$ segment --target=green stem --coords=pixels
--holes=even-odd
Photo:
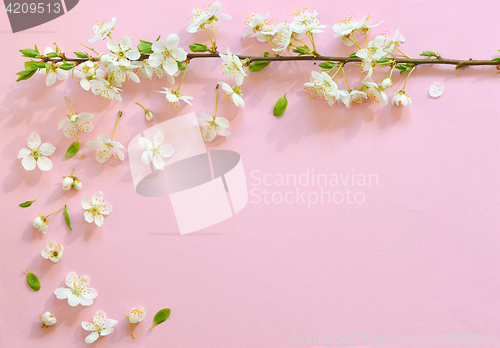
[[[216,34],[216,29],[214,24],[212,21],[212,25],[214,33],[214,40],[213,44],[214,48],[213,46],[214,52],[216,49],[216,44],[217,46],[216,39],[217,41]]]
[[[345,71],[342,65],[342,70],[347,86],[349,91],[351,91],[350,87],[348,83],[347,77],[346,76]]]
[[[215,116],[213,117],[217,117],[218,105],[219,88],[219,84],[217,84],[216,89],[216,105]]]
[[[406,54],[400,50],[400,49],[396,47],[397,52],[398,51],[406,57],[406,58],[411,59],[411,57]]]
[[[75,171],[74,167],[72,170],[72,175],[74,178]]]
[[[349,36],[347,37],[353,44],[357,46],[358,49],[362,49],[361,48],[355,39],[354,35],[349,34]],[[354,40],[351,39],[351,35],[354,39]]]
[[[405,92],[406,82],[407,84],[408,79],[413,71],[414,71],[416,67],[413,67],[411,71],[409,73],[405,80],[404,85],[401,91]]]
[[[115,126],[114,130],[110,138],[112,140],[114,136],[118,126],[120,120],[122,115],[122,111],[119,111],[118,114],[118,118],[116,123]]]
[[[93,49],[81,43],[79,44],[86,48],[92,51],[98,55],[101,55]],[[108,35],[109,37],[109,34]]]
[[[176,91],[177,92],[179,92],[181,86],[184,80],[184,78],[186,74],[187,68],[187,64],[186,67],[184,70],[183,77],[182,75],[181,81]]]
[[[209,38],[212,45],[212,52],[215,52],[215,45],[208,31],[204,25],[203,27]]]
[[[147,110],[141,103],[137,102],[135,103],[140,106],[146,111]]]
[[[62,208],[44,217],[46,218],[50,217],[50,216],[55,214],[61,211],[62,209]]]
[[[136,338],[133,331],[133,325],[135,324],[130,323],[131,331],[133,339],[137,339]]]
[[[308,35],[310,39],[311,43],[313,47],[314,54],[317,55],[318,55],[318,53],[316,49],[313,37],[313,33],[308,33]]]
[[[72,115],[74,115],[74,113],[67,97],[66,96],[64,97],[69,107],[71,114]]]

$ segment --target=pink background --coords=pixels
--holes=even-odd
[[[251,74],[243,86],[246,107],[243,111],[226,102],[220,104],[219,113],[230,120],[232,136],[209,143],[209,149],[231,149],[241,154],[250,190],[256,183],[249,173],[274,174],[304,173],[307,169],[326,174],[377,173],[380,185],[360,188],[367,196],[364,204],[257,204],[250,201],[246,208],[229,220],[196,233],[180,236],[169,200],[140,197],[134,191],[126,153],[124,162],[97,163],[90,147],[82,146],[83,159],[63,157],[69,142],[56,128],[68,111],[63,97],[68,96],[75,111],[95,114],[94,132],[80,136],[82,143],[111,132],[119,109],[124,114],[115,138],[126,146],[135,135],[152,125],[188,112],[214,112],[214,84],[227,80],[218,68],[219,59],[193,60],[181,91],[194,97],[193,106],[184,106],[176,113],[158,92],[168,82],[144,80],[138,85],[130,81],[124,85],[123,102],[110,102],[81,90],[73,79],[46,88],[43,76],[17,83],[15,73],[24,67],[18,50],[36,44],[42,49],[55,41],[65,52],[82,51],[79,42],[87,44],[95,21],[118,17],[114,38],[129,35],[135,43],[177,32],[183,46],[206,40],[203,33],[189,34],[184,31],[192,8],[205,4],[198,1],[85,1],[81,2],[65,16],[38,27],[12,35],[5,11],[0,10],[0,44],[2,48],[2,79],[0,94],[2,224],[0,347],[84,347],[85,332],[79,324],[101,309],[118,322],[114,333],[94,343],[100,347],[291,347],[290,335],[346,337],[358,335],[396,337],[476,334],[484,339],[500,332],[500,264],[499,171],[500,167],[499,78],[494,67],[478,67],[456,72],[452,66],[418,68],[406,86],[414,106],[406,108],[375,105],[331,108],[323,101],[310,100],[302,87],[315,67],[311,62],[273,64],[263,72]],[[221,25],[217,35],[219,49],[256,55],[270,49],[254,39],[240,40],[246,14],[268,12],[283,21],[297,4],[318,11],[323,24],[332,24],[348,15],[373,15],[375,22],[386,20],[374,33],[400,28],[407,41],[401,48],[414,58],[423,50],[437,50],[443,57],[489,59],[498,56],[498,4],[488,1],[316,1],[298,3],[255,0],[250,2],[224,1],[223,11],[234,19]],[[25,171],[16,157],[32,130],[57,147],[51,172]],[[99,295],[91,307],[72,307],[52,294],[70,271],[88,275]],[[101,229],[84,221],[80,199],[101,189],[114,210]],[[47,236],[31,227],[37,213],[47,214],[62,207],[67,203],[74,229],[69,233],[61,212],[52,218]],[[327,55],[349,54],[351,50],[332,38],[334,32],[329,28],[316,38],[318,51]],[[51,238],[65,246],[64,257],[55,265],[39,254]],[[148,317],[134,329],[138,339],[132,340],[126,316],[132,306],[145,306]],[[84,185],[81,191],[61,191],[61,176],[70,174],[73,167]],[[171,318],[152,331],[148,330],[155,312],[164,307],[172,308]],[[287,91],[289,108],[280,120],[272,116],[273,104]],[[57,316],[58,323],[47,331],[40,329],[38,316],[48,310]],[[26,285],[24,267],[38,275],[43,287],[36,294]],[[428,87],[436,81],[445,83],[445,93],[437,101],[428,97]],[[147,122],[135,101],[140,101],[156,113],[154,122]],[[36,198],[37,202],[28,209],[18,208],[18,203]],[[436,344],[419,346],[466,347],[470,344]],[[396,89],[402,87],[402,78],[394,73]],[[284,193],[296,187],[269,187]],[[347,68],[348,75],[359,76],[355,67]],[[104,41],[91,46],[104,52]]]

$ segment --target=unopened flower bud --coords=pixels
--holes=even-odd
[[[153,112],[149,110],[145,110],[145,116],[146,120],[151,121],[153,120]]]
[[[46,219],[42,216],[39,216],[35,218],[32,225],[44,234],[46,234],[48,228]]]
[[[75,177],[73,184],[73,186],[76,190],[80,190],[82,188],[82,184],[80,180],[79,179]]]
[[[392,81],[390,77],[388,77],[383,80],[381,84],[382,88],[386,89],[391,87],[392,85]]]
[[[41,316],[40,317],[43,323],[41,328],[45,327],[46,329],[50,326],[54,325],[57,321],[55,316],[48,311]]]
[[[65,177],[62,183],[62,189],[65,190],[70,190],[72,186],[74,181],[72,177]]]

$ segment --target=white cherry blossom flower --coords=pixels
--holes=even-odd
[[[91,305],[98,294],[96,290],[90,287],[90,277],[87,275],[80,277],[74,272],[72,271],[67,274],[65,282],[68,288],[64,288],[64,287],[56,289],[54,293],[58,299],[68,299],[68,304],[71,306],[76,306],[80,304],[83,306],[87,306]]]
[[[79,69],[74,69],[74,76],[77,78],[81,79],[80,81],[80,85],[84,90],[88,91],[91,87],[90,81],[93,79],[95,74],[98,67],[98,65],[93,62],[89,61],[86,61],[86,62],[79,65]]]
[[[127,318],[130,322],[131,324],[135,324],[141,321],[145,318],[146,314],[144,307],[140,306],[138,308],[134,307],[130,312],[128,317]]]
[[[320,29],[326,28],[328,25],[320,25],[318,15],[316,11],[311,12],[306,12],[307,9],[300,9],[291,15],[291,18],[295,21],[291,23],[292,32],[299,33],[320,33],[324,31]]]
[[[350,92],[343,90],[341,90],[341,101],[343,102],[347,109],[351,108],[352,104],[362,103],[367,100],[367,96],[365,92],[357,90],[351,90]]]
[[[180,102],[181,100],[185,102],[190,105],[192,105],[190,101],[193,97],[181,94],[181,93],[173,89],[169,88],[163,87],[165,91],[158,91],[156,92],[163,93],[166,95],[166,102],[176,108],[180,108]]]
[[[55,316],[48,311],[47,311],[41,316],[38,317],[42,320],[42,324],[41,328],[49,329],[48,328],[48,327],[53,325],[56,324],[57,321]]]
[[[92,333],[88,335],[85,339],[86,343],[90,344],[97,340],[99,337],[106,336],[113,332],[113,327],[119,322],[112,319],[108,319],[106,314],[103,310],[99,310],[94,314],[91,322],[87,321],[83,321],[81,324],[82,328],[87,331],[92,331]]]
[[[84,215],[85,219],[89,224],[95,221],[96,225],[100,227],[103,225],[104,215],[109,215],[113,209],[111,205],[103,200],[103,194],[100,190],[94,194],[93,198],[89,196],[84,196],[81,202],[83,209],[85,209]]]
[[[117,100],[121,101],[122,99],[120,93],[118,92],[123,91],[114,84],[110,83],[108,79],[112,78],[108,75],[107,75],[105,71],[99,69],[96,72],[95,79],[90,81],[91,90],[95,95],[99,95],[106,99],[113,100]]]
[[[375,25],[370,25],[369,23],[372,17],[368,15],[359,20],[354,17],[349,17],[333,25],[332,28],[335,32],[334,38],[341,38],[343,42],[346,46],[350,46],[354,45],[353,40],[349,40],[351,33],[353,36],[355,31],[359,31],[364,32],[368,31],[372,28],[377,26],[383,23],[383,21]]]
[[[49,242],[48,240],[46,247],[41,253],[42,257],[51,261],[55,263],[59,261],[62,258],[64,250],[64,246],[55,242],[55,241],[51,240]]]
[[[230,124],[228,120],[222,117],[215,117],[203,112],[198,113],[203,117],[196,119],[198,120],[198,124],[201,128],[203,138],[205,142],[210,142],[214,140],[217,135],[228,136],[232,134],[227,130]]]
[[[260,15],[256,13],[255,13],[249,16],[244,24],[248,27],[244,33],[243,38],[253,33],[259,32],[263,26],[266,20],[269,15],[269,12],[264,15]]]
[[[134,70],[136,69],[134,65],[123,66],[121,65],[117,65],[115,66],[108,66],[107,69],[107,73],[112,76],[113,76],[113,82],[116,84],[120,84],[120,85],[128,79],[126,78],[128,78],[137,83],[141,83],[139,77],[135,74]]]
[[[193,16],[190,18],[193,22],[187,27],[186,31],[190,33],[194,33],[204,26],[210,29],[212,25],[218,26],[219,20],[230,20],[232,16],[225,14],[219,12],[222,10],[222,3],[219,1],[215,1],[217,2],[212,3],[208,9],[204,8],[195,8],[192,12]]]
[[[141,147],[145,150],[142,155],[141,159],[144,164],[148,164],[152,161],[154,166],[159,170],[163,170],[165,165],[164,158],[168,158],[172,156],[175,152],[174,148],[170,145],[164,143],[164,133],[160,130],[153,136],[153,142],[146,138],[142,137],[139,138],[139,143]]]
[[[63,129],[64,134],[66,138],[76,138],[79,132],[91,132],[93,129],[93,124],[90,120],[94,118],[93,114],[86,112],[78,114],[74,114],[67,118],[62,121],[58,126],[58,130]]]
[[[276,33],[273,39],[273,43],[275,43],[277,47],[272,50],[279,53],[281,52],[282,53],[287,50],[292,42],[292,36],[293,32],[290,24],[288,24],[281,26],[281,27]]]
[[[225,100],[226,98],[229,100],[236,106],[240,106],[244,109],[245,103],[242,97],[242,92],[240,88],[236,85],[232,87],[227,84],[227,83],[222,82],[218,83],[221,85]]]
[[[136,308],[137,307],[132,308],[132,309],[129,314],[126,318],[129,320],[132,333],[132,336],[135,340],[135,336],[133,330],[133,326],[141,321],[145,318],[146,314],[144,307],[141,306]]]
[[[46,74],[47,76],[46,81],[46,85],[49,86],[53,85],[56,81],[56,79],[60,80],[64,80],[68,77],[68,73],[66,70],[60,69],[61,64],[50,62],[45,63],[50,65],[48,67],[39,69],[38,72],[40,74]]]
[[[384,79],[381,83],[381,87],[384,89],[390,88],[392,85],[392,81],[390,77],[388,77]]]
[[[364,32],[369,31],[372,29],[370,28],[376,27],[383,23],[384,23],[384,21],[380,21],[378,24],[370,25],[370,22],[372,18],[372,16],[368,15],[364,17],[359,21],[357,26],[356,29],[364,33]]]
[[[123,152],[118,149],[122,149],[125,147],[121,143],[111,140],[111,138],[104,134],[100,134],[95,141],[91,141],[87,142],[87,146],[97,147],[96,152],[96,160],[100,163],[104,163],[113,157],[117,158],[123,161],[124,160],[124,156]]]
[[[362,59],[362,70],[367,73],[366,78],[370,78],[373,73],[373,65],[372,63],[387,55],[387,53],[384,48],[385,37],[379,34],[374,40],[369,42],[366,48],[364,48],[356,52],[356,56]]]
[[[326,72],[322,72],[312,71],[311,73],[310,82],[304,84],[304,87],[308,88],[310,97],[314,99],[320,99],[324,98],[330,106],[331,106],[340,100],[341,94],[336,83],[332,79]]]
[[[48,225],[47,227],[48,222],[43,216],[39,216],[35,218],[33,222],[33,227],[37,229],[44,234],[46,234],[48,229]]]
[[[96,41],[105,39],[110,33],[114,28],[114,26],[116,22],[116,17],[113,17],[111,21],[107,23],[105,21],[101,22],[99,22],[95,25],[93,27],[93,32],[96,34],[92,38],[87,41],[92,42],[96,42]]]
[[[27,170],[33,170],[37,165],[40,170],[45,171],[49,171],[52,167],[52,161],[47,157],[52,155],[56,149],[52,144],[48,143],[41,143],[41,140],[39,136],[36,132],[32,132],[28,138],[28,148],[24,148],[20,150],[18,154],[17,159],[22,159],[22,166]]]
[[[285,27],[285,23],[280,23],[276,25],[272,23],[267,24],[266,22],[259,31],[252,34],[251,37],[256,37],[256,39],[260,42],[272,41],[273,40],[275,35],[279,32],[284,25]]]
[[[394,91],[394,94],[392,100],[392,104],[400,105],[405,106],[412,105],[412,103],[410,97],[403,91]]]
[[[380,102],[384,105],[388,105],[388,98],[384,91],[384,87],[372,81],[372,80],[368,78],[362,81],[362,89],[366,94],[368,99],[372,101],[373,102]]]
[[[229,47],[227,49],[227,54],[219,53],[219,56],[223,59],[224,63],[222,67],[223,69],[223,74],[230,77],[234,76],[236,80],[236,84],[240,87],[244,80],[247,75],[243,70],[242,64],[238,56],[231,54]]]
[[[399,29],[397,29],[395,34],[386,44],[386,48],[384,49],[388,52],[391,52],[398,46],[405,42],[405,40],[404,36],[400,34]]]
[[[163,68],[168,74],[173,75],[179,70],[177,63],[178,62],[186,61],[187,55],[186,51],[178,46],[180,42],[178,35],[174,34],[170,34],[165,41],[159,40],[152,44],[151,48],[154,53],[151,54],[148,59],[149,64],[153,67],[157,67],[162,66]]]
[[[111,39],[107,41],[107,48],[112,52],[107,55],[110,62],[120,66],[129,66],[131,61],[139,59],[141,55],[139,51],[132,49],[132,41],[130,37],[124,36],[121,40],[119,45],[115,40]]]

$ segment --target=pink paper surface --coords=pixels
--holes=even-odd
[[[159,92],[167,81],[125,82],[122,102],[111,102],[83,91],[73,79],[46,88],[43,75],[16,84],[16,72],[24,68],[18,49],[57,44],[67,53],[84,50],[96,20],[118,18],[112,37],[130,36],[135,44],[177,32],[184,48],[193,42],[208,42],[204,33],[189,34],[184,32],[193,8],[206,4],[195,1],[82,1],[67,14],[41,26],[12,35],[5,10],[0,10],[0,41],[3,76],[0,86],[0,139],[3,238],[0,291],[3,312],[0,318],[0,347],[84,347],[87,333],[80,324],[101,309],[118,322],[114,332],[93,344],[100,347],[264,347],[313,346],[379,347],[375,338],[422,338],[417,347],[494,347],[500,345],[500,183],[500,124],[499,77],[493,67],[478,67],[457,71],[451,66],[418,67],[405,88],[414,105],[407,108],[376,105],[330,108],[325,102],[309,99],[302,86],[316,67],[310,62],[274,63],[260,73],[251,74],[243,86],[246,107],[242,110],[225,101],[219,103],[219,115],[229,118],[231,135],[206,145],[208,150],[231,150],[240,153],[248,186],[249,204],[230,219],[195,233],[180,235],[169,197],[150,198],[136,195],[129,167],[127,148],[130,140],[150,127],[188,112],[215,112],[215,83],[226,80],[216,59],[192,60],[182,87],[183,93],[194,97],[192,106],[184,105],[176,112]],[[297,5],[318,11],[323,24],[333,24],[349,15],[373,15],[373,23],[385,20],[373,33],[400,30],[407,39],[401,50],[415,58],[424,50],[433,50],[448,58],[490,59],[499,56],[498,21],[499,3],[487,1],[347,1],[274,2],[257,0],[250,2],[224,1],[223,11],[234,19],[222,22],[217,33],[218,49],[258,56],[270,47],[253,39],[240,40],[246,15],[256,11],[284,21]],[[67,95],[75,111],[94,113],[94,132],[81,134],[83,159],[63,157],[70,142],[57,127],[69,111],[63,97]],[[50,172],[25,171],[16,156],[32,131],[57,147]],[[99,294],[90,307],[71,307],[54,296],[69,271],[88,276]],[[125,161],[112,160],[105,164],[96,163],[93,149],[82,144],[112,132],[118,110],[124,113],[114,139],[124,144]],[[113,209],[101,228],[84,221],[81,198],[101,190]],[[332,29],[316,37],[317,50],[326,55],[348,55],[353,51],[334,38]],[[31,227],[37,213],[47,215],[67,204],[74,230],[69,233],[62,212],[51,217],[47,236]],[[39,254],[51,238],[65,247],[63,258],[54,265]],[[136,306],[145,306],[147,318],[135,327],[136,340],[132,339],[126,315]],[[70,175],[73,167],[84,185],[81,191],[61,189],[62,176]],[[286,92],[289,104],[285,115],[279,119],[272,116],[273,103]],[[167,321],[149,332],[156,311],[167,306],[173,312]],[[24,267],[37,274],[43,287],[35,293],[26,284]],[[45,332],[38,317],[48,310],[56,315],[58,323]],[[428,90],[433,81],[445,84],[445,93],[438,99],[429,98]],[[155,121],[147,122],[137,100],[155,112]],[[354,86],[359,75],[354,65],[345,69]],[[23,210],[17,204],[37,198],[33,206]],[[394,73],[395,88],[401,88],[404,79]],[[305,344],[313,337],[322,337],[324,341]],[[104,41],[91,46],[104,52]]]

